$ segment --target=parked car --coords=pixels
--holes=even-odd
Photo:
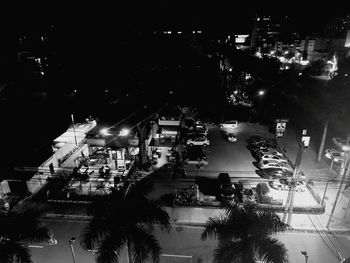
[[[261,156],[260,160],[264,160],[271,161],[269,160],[273,161],[276,161],[280,163],[288,163],[288,160],[286,158],[275,155],[270,154],[266,154],[266,155]]]
[[[270,161],[262,160],[259,162],[259,166],[261,169],[272,168],[278,168],[293,172],[293,168],[289,165],[285,163],[280,163],[276,161]]]
[[[199,160],[197,161],[206,160],[207,158],[207,157],[203,150],[204,149],[200,146],[191,146],[193,147],[188,147],[185,152],[185,161],[192,160]]]
[[[248,144],[253,144],[261,141],[265,141],[266,139],[266,138],[261,136],[255,135],[251,136],[246,139],[246,141]]]
[[[206,127],[202,126],[196,126],[195,128],[195,132],[198,133],[202,133],[206,135],[208,134],[208,129]]]
[[[227,136],[227,140],[230,142],[237,142],[237,137],[232,133],[228,133]]]
[[[192,137],[192,139],[199,138],[206,138],[207,134],[208,133],[203,133],[195,131],[188,133],[187,134],[187,138],[191,139]]]
[[[240,103],[242,106],[251,107],[253,106],[253,102],[249,100],[245,99],[244,99],[240,101]]]
[[[270,187],[276,190],[289,190],[289,186],[286,184],[281,182],[281,180],[271,180],[273,181],[269,181],[269,183],[268,183]]]
[[[293,172],[288,170],[282,169],[277,167],[275,168],[268,168],[257,171],[257,174],[262,177],[268,179],[276,179],[292,177],[293,176]]]
[[[194,123],[196,124],[194,125],[205,126],[204,122],[200,120],[198,120]]]
[[[333,160],[335,161],[333,162],[340,162],[344,160],[344,153],[336,150],[334,149],[326,149],[325,152],[325,156],[330,159]]]
[[[222,128],[236,128],[238,125],[238,121],[234,120],[229,120],[231,121],[226,121],[222,123],[219,124],[219,127]]]
[[[350,149],[350,145],[346,143],[348,142],[347,141],[346,139],[338,138],[333,138],[332,140],[334,144],[335,144],[342,150],[346,150],[346,151]]]
[[[273,144],[267,143],[258,143],[260,144],[252,145],[248,145],[247,147],[250,151],[254,152],[255,151],[262,150],[267,149],[265,150],[271,149],[275,149],[275,146]]]
[[[194,138],[188,139],[186,144],[190,146],[197,145],[199,145],[205,147],[210,145],[210,141],[205,137],[200,137],[202,138]]]
[[[284,155],[284,154],[275,149],[269,148],[267,149],[262,149],[254,151],[254,153],[253,154],[256,159],[260,159],[261,156],[268,154],[277,155],[275,156],[283,157]]]

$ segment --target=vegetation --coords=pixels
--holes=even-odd
[[[32,262],[30,253],[26,243],[49,241],[50,237],[50,232],[48,228],[40,223],[39,218],[40,215],[43,211],[43,207],[38,205],[37,203],[25,203],[19,207],[18,207],[0,211],[0,262],[12,263],[13,262],[30,263]]]
[[[157,224],[163,229],[170,229],[168,213],[161,209],[158,201],[149,200],[144,196],[153,188],[149,181],[144,179],[130,187],[126,193],[119,191],[113,191],[109,196],[102,198],[98,201],[94,202],[90,209],[93,216],[92,220],[81,236],[81,244],[84,249],[89,250],[96,250],[96,261],[100,263],[105,263],[118,262],[120,256],[123,249],[127,249],[129,262],[145,262],[145,260],[150,259],[154,262],[158,262],[161,248],[158,242],[152,233],[153,225]]]
[[[287,251],[284,245],[275,238],[270,236],[287,229],[287,225],[281,221],[279,217],[274,212],[258,210],[257,206],[252,203],[246,203],[242,205],[234,204],[226,204],[224,208],[225,210],[225,215],[220,217],[209,218],[206,224],[205,229],[201,237],[202,241],[213,237],[218,239],[218,245],[214,252],[214,262],[223,263],[227,262],[250,263],[260,260],[270,263],[278,263],[287,262]]]

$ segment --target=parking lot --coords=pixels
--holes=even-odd
[[[206,147],[204,150],[207,156],[207,160],[208,164],[201,168],[199,174],[211,178],[216,178],[220,172],[226,172],[230,174],[230,177],[259,177],[256,173],[256,168],[253,163],[255,161],[247,147],[246,138],[253,135],[258,135],[270,137],[273,135],[268,132],[267,127],[260,125],[243,122],[238,124],[238,128],[220,128],[212,126],[208,126],[209,133],[208,134],[208,138],[210,141],[210,146]],[[226,133],[234,133],[237,138],[237,142],[229,142],[225,137]],[[193,174],[198,172],[193,167],[189,172]]]

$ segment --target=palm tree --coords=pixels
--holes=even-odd
[[[149,181],[143,179],[130,188],[126,194],[121,191],[113,191],[108,197],[94,203],[91,208],[93,214],[93,218],[81,236],[81,245],[85,250],[96,250],[96,261],[100,263],[106,263],[117,262],[123,249],[127,249],[128,262],[145,262],[145,260],[150,258],[154,262],[158,262],[161,249],[159,244],[152,232],[154,224],[158,224],[162,229],[170,230],[169,217],[166,211],[162,210],[158,202],[153,200],[148,200],[145,196],[151,189]]]
[[[219,217],[209,218],[200,239],[205,240],[210,237],[218,238],[218,246],[214,252],[214,262],[223,263],[230,262],[241,263],[253,263],[257,259],[270,263],[278,263],[287,262],[287,251],[283,244],[276,239],[269,236],[281,231],[285,231],[287,227],[274,212],[259,210],[256,204],[250,203],[244,203],[243,205],[235,204],[224,204],[225,215]]]
[[[39,217],[43,210],[38,204],[26,202],[22,205],[12,209],[0,211],[0,262],[12,263],[13,262],[30,263],[32,262],[30,253],[26,243],[33,242],[39,242],[48,241],[50,238],[50,230],[39,221]]]

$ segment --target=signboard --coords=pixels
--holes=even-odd
[[[286,123],[290,122],[289,121],[289,119],[275,119],[275,122]]]
[[[281,131],[284,132],[286,128],[286,123],[280,122],[279,121],[276,125],[276,129],[277,131]]]
[[[305,129],[302,130],[302,135],[306,135],[307,134],[307,130]]]
[[[301,140],[305,148],[307,148],[309,146],[310,140],[310,136],[302,136],[302,139]]]

